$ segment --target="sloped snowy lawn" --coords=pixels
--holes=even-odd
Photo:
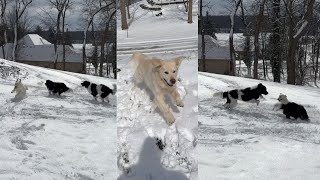
[[[79,84],[84,80],[88,80],[92,82],[105,84],[111,87],[115,80],[73,73],[58,71],[0,60],[6,64],[0,66],[2,78],[0,76],[0,102],[1,106],[0,111],[0,169],[1,179],[115,179],[116,149],[116,96],[110,96],[110,104],[99,102],[95,102],[91,95]],[[60,97],[52,96],[48,96],[48,92],[44,84],[47,79],[66,83],[74,91],[65,93]],[[10,93],[17,77],[21,78],[23,83],[28,86],[27,97],[21,100],[14,100],[14,94]]]
[[[320,90],[315,88],[295,86],[235,77],[204,73],[199,73],[199,142],[198,146],[199,168],[199,179],[299,179],[320,179],[320,156],[318,155],[320,150]],[[226,109],[222,106],[227,100],[211,96],[215,92],[254,86],[261,82],[266,86],[269,93],[259,105],[241,102],[233,110]],[[273,111],[272,109],[280,93],[286,94],[291,101],[304,105],[310,117],[310,122],[306,122],[301,120],[287,120],[281,111]]]

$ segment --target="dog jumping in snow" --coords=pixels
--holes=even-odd
[[[54,82],[50,80],[46,80],[46,83],[45,84],[49,92],[49,96],[50,95],[54,94],[53,95],[58,93],[58,95],[60,95],[65,92],[70,91],[71,91],[71,89],[67,87],[64,83],[58,82]]]
[[[26,93],[27,89],[28,90],[27,86],[23,85],[21,81],[21,79],[17,79],[15,83],[14,89],[10,92],[12,93],[16,92],[15,98],[16,97],[25,97]]]
[[[255,103],[256,103],[258,106],[260,102],[258,99],[263,97],[262,94],[266,95],[268,94],[267,89],[263,84],[259,83],[258,85],[254,87],[250,87],[243,89],[235,89],[230,91],[222,92],[215,93],[214,96],[219,96],[223,98],[223,99],[227,99],[227,101],[224,105],[224,107],[228,108],[232,108],[236,106],[238,100],[241,100],[246,102]]]
[[[101,101],[102,99],[103,103],[105,98],[109,104],[109,100],[108,97],[111,93],[112,94],[114,95],[116,92],[116,86],[117,85],[113,84],[113,89],[111,89],[107,86],[102,84],[98,85],[94,83],[92,83],[88,81],[84,81],[80,84],[85,87],[92,96],[97,100],[97,95],[100,95]]]
[[[141,83],[145,84],[149,89],[155,97],[154,100],[155,105],[157,106],[163,115],[168,125],[172,125],[175,121],[175,118],[169,107],[165,101],[165,96],[168,94],[177,106],[181,107],[185,106],[177,90],[177,86],[176,85],[179,68],[183,57],[177,57],[170,60],[164,60],[157,58],[153,57],[149,57],[139,52],[135,52],[132,57],[132,61],[131,61],[134,66],[135,72],[133,78],[134,82],[136,86]]]
[[[280,94],[278,98],[278,102],[279,100],[280,104],[275,104],[274,108],[272,109],[277,110],[283,109],[283,114],[285,114],[286,118],[290,119],[290,117],[293,117],[295,119],[299,118],[302,120],[309,120],[308,114],[307,113],[305,109],[302,105],[297,104],[293,102],[289,102],[286,95],[282,94]]]

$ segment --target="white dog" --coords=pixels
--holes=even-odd
[[[21,98],[26,96],[26,90],[28,90],[28,88],[24,85],[22,84],[21,79],[17,79],[15,83],[14,89],[10,92],[12,93],[16,92],[15,98],[16,98],[20,97]]]
[[[178,92],[176,86],[178,71],[183,57],[177,57],[171,60],[167,61],[152,57],[149,57],[139,52],[133,53],[132,59],[133,65],[135,65],[134,81],[136,85],[140,83],[144,83],[151,91],[155,97],[154,102],[161,112],[169,125],[172,125],[175,121],[173,114],[168,106],[165,101],[165,95],[169,95],[176,105],[183,108],[184,104]]]

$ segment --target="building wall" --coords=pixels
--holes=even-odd
[[[207,72],[219,74],[228,75],[230,74],[230,61],[228,60],[207,59],[205,60],[206,72]],[[203,67],[202,64],[203,62],[200,58],[199,63],[199,71],[203,71]]]
[[[31,65],[43,67],[48,68],[54,69],[54,65],[53,62],[37,61],[28,61],[20,60],[16,62],[18,62]],[[82,63],[80,63],[66,62],[65,66],[65,70],[68,71],[77,73],[81,73],[82,71]],[[57,64],[57,68],[58,70],[62,70],[63,68],[63,63],[59,62]]]

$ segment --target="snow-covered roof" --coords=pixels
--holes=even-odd
[[[26,35],[22,38],[19,40],[25,44],[23,45],[48,45],[52,43],[48,42],[48,41],[37,34],[28,34]]]
[[[205,41],[205,57],[206,59],[210,59],[217,60],[217,59],[222,60],[230,60],[230,54],[229,49],[228,47],[219,45],[218,41],[216,40],[212,37],[208,35],[205,35],[204,39]],[[200,34],[198,37],[199,49],[198,47],[198,58],[201,59],[202,50],[201,49],[202,39]]]

